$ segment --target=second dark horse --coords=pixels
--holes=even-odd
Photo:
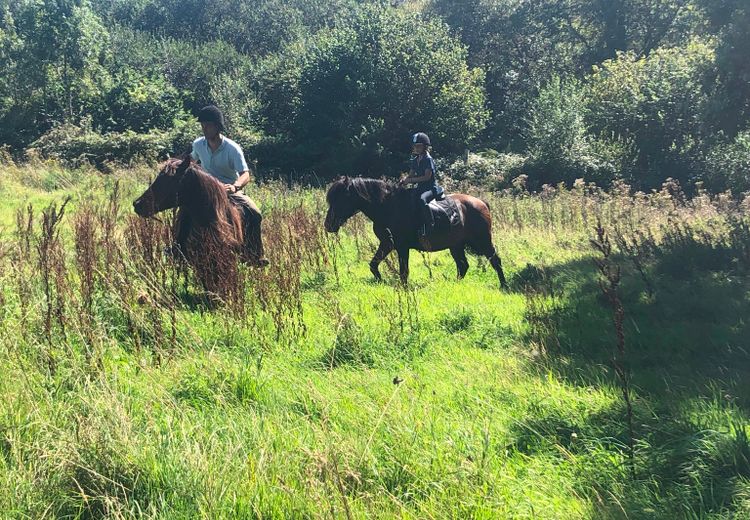
[[[435,251],[449,249],[456,263],[459,279],[464,276],[469,266],[465,252],[466,247],[487,258],[497,274],[502,289],[507,286],[500,259],[492,243],[491,228],[491,217],[488,205],[480,199],[469,195],[459,194],[448,195],[457,205],[460,216],[460,223],[447,229],[436,229],[429,235],[429,249],[418,240],[419,216],[410,191],[393,183],[377,179],[341,177],[332,183],[327,194],[328,210],[324,228],[329,232],[337,232],[346,221],[361,210],[373,223],[373,230],[381,242],[369,265],[376,279],[381,280],[379,265],[391,251],[396,250],[399,260],[399,270],[402,283],[407,283],[409,271],[408,263],[410,249]]]

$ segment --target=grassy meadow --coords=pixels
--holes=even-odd
[[[503,293],[488,262],[471,256],[468,277],[458,282],[450,253],[412,254],[410,287],[397,284],[395,255],[381,266],[386,282],[374,283],[367,264],[377,244],[368,223],[360,216],[346,224],[338,236],[323,232],[324,190],[268,184],[246,190],[264,212],[264,237],[272,265],[265,270],[241,269],[233,297],[222,305],[207,305],[192,277],[161,254],[169,239],[169,213],[157,220],[137,220],[130,205],[156,170],[144,167],[101,174],[40,163],[0,166],[0,477],[0,518],[25,518],[747,518],[750,514],[750,205],[724,195],[687,198],[674,183],[652,194],[633,194],[622,185],[607,193],[579,183],[571,189],[549,188],[533,196],[520,187],[504,193],[480,194],[492,206],[495,240],[512,289]],[[593,244],[599,220],[613,250],[606,258]],[[614,279],[620,268],[620,284],[602,280],[595,261]],[[607,288],[625,310],[619,321]],[[618,330],[624,339],[624,352],[618,352]]]

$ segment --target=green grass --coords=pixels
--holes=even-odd
[[[662,249],[648,264],[658,292],[650,299],[628,259],[617,257],[624,270],[621,294],[626,311],[626,338],[635,396],[635,480],[627,464],[627,430],[620,390],[610,365],[615,341],[610,311],[600,296],[588,238],[593,235],[593,212],[583,218],[581,207],[597,204],[611,224],[627,202],[563,191],[551,202],[534,197],[489,196],[496,220],[495,236],[513,291],[499,292],[496,276],[486,262],[472,259],[468,277],[458,283],[450,254],[412,255],[410,288],[400,289],[392,268],[383,265],[387,283],[375,284],[366,265],[376,242],[361,219],[348,224],[339,240],[320,246],[321,266],[304,263],[300,279],[301,327],[277,328],[271,307],[263,308],[250,288],[243,313],[227,308],[205,309],[191,284],[186,295],[179,281],[175,308],[159,306],[152,278],[115,271],[98,282],[91,315],[82,310],[70,219],[89,199],[101,206],[116,178],[122,186],[122,226],[131,201],[145,185],[150,170],[126,171],[107,178],[86,169],[70,172],[48,164],[0,169],[1,290],[0,339],[0,518],[346,518],[742,518],[750,515],[749,370],[749,283],[744,260],[729,246],[700,246],[700,257],[722,257],[717,262],[679,262],[692,253],[691,245]],[[15,210],[31,202],[36,210],[73,196],[61,233],[67,258],[66,333],[53,324],[54,343],[48,346],[43,331],[44,298],[32,256],[26,263],[15,257]],[[272,227],[297,206],[322,220],[323,192],[270,186],[251,190]],[[542,272],[557,294],[536,319],[529,314],[528,287],[545,283]],[[656,230],[669,214],[652,199],[632,214]],[[694,205],[677,212],[684,223],[724,222],[723,216]],[[540,354],[534,319],[541,320],[560,346]],[[300,318],[295,310],[281,311],[286,324]],[[23,305],[20,279],[27,279],[30,293]],[[46,359],[51,352],[57,367],[51,374]],[[95,338],[87,347],[86,330]]]

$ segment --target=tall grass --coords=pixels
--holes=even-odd
[[[725,194],[684,197],[673,183],[652,194],[632,193],[624,184],[607,193],[583,182],[530,194],[519,181],[510,192],[482,194],[493,210],[495,240],[516,292],[497,292],[493,271],[481,263],[458,283],[449,253],[430,254],[427,266],[414,266],[410,287],[400,287],[396,268],[384,269],[386,284],[373,283],[367,263],[377,245],[364,219],[356,218],[337,236],[322,231],[325,208],[322,190],[262,185],[249,190],[264,212],[264,239],[271,265],[263,270],[240,267],[225,301],[211,302],[192,269],[163,252],[172,243],[170,213],[148,221],[129,214],[128,206],[151,172],[147,168],[101,177],[89,171],[71,172],[44,163],[0,169],[0,192],[11,193],[0,217],[0,517],[122,518],[255,517],[571,518],[742,517],[749,509],[747,365],[748,205]],[[597,221],[616,238],[607,246],[607,262],[621,267],[616,291],[624,310],[616,329],[627,339],[632,411],[622,416],[622,374],[611,371],[612,307],[603,307],[588,234]]]

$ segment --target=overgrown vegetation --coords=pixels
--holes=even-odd
[[[211,2],[164,0],[0,0],[0,350],[0,518],[744,518],[750,516],[750,194],[750,4],[742,0],[218,0]],[[384,283],[373,282],[367,263],[378,245],[365,218],[354,217],[337,236],[323,232],[323,182],[338,174],[396,175],[406,168],[407,136],[417,129],[431,134],[445,188],[481,195],[492,210],[493,236],[512,288],[498,292],[494,273],[481,258],[459,282],[449,252],[415,256],[409,287],[400,286],[394,256],[383,261]],[[192,269],[171,255],[173,213],[140,220],[129,207],[157,171],[147,164],[185,151],[199,131],[193,114],[209,102],[223,108],[231,136],[258,165],[257,184],[247,188],[262,210],[268,268],[224,269],[216,293],[207,295]]]
[[[624,184],[609,192],[581,182],[532,195],[519,180],[511,191],[487,195],[494,215],[494,234],[514,291],[498,292],[493,272],[482,262],[459,283],[447,251],[414,263],[410,288],[402,289],[392,262],[383,284],[373,283],[367,264],[377,242],[359,217],[339,237],[323,233],[324,200],[322,189],[280,190],[277,184],[260,185],[253,193],[265,212],[266,245],[273,263],[264,271],[242,269],[233,299],[220,305],[206,300],[192,274],[164,254],[171,219],[141,220],[130,213],[129,202],[142,190],[153,170],[140,168],[103,176],[92,169],[66,170],[49,162],[0,169],[0,191],[8,202],[0,211],[0,404],[0,514],[4,517],[289,517],[468,517],[603,518],[744,517],[750,512],[748,305],[748,204],[723,195],[686,196],[674,180],[653,194],[634,193]],[[618,275],[615,304],[601,296],[595,260],[603,257],[589,245],[598,221],[610,237],[604,269]]]

